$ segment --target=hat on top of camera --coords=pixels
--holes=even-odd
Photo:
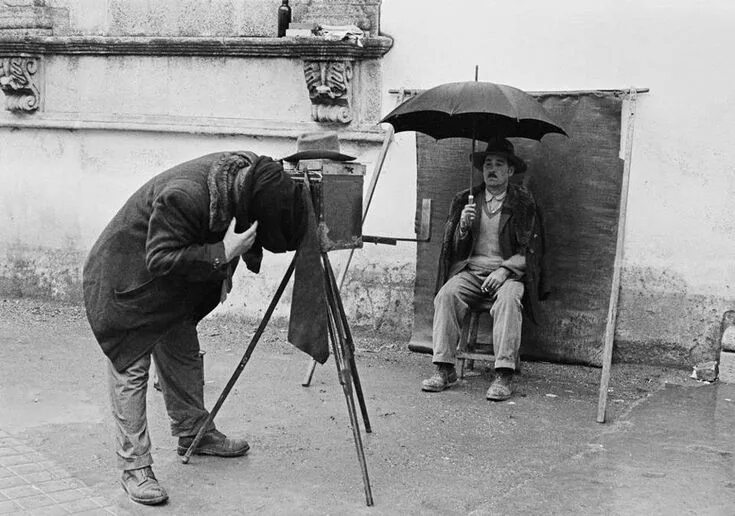
[[[495,137],[489,141],[485,152],[475,152],[470,154],[470,158],[475,168],[482,171],[485,158],[489,155],[500,155],[505,157],[514,168],[514,173],[519,174],[525,172],[527,168],[526,163],[515,154],[513,144],[505,138]]]
[[[289,156],[283,158],[284,161],[291,162],[295,162],[307,159],[328,159],[336,161],[350,161],[357,158],[347,155],[341,153],[338,137],[336,132],[314,132],[312,133],[303,133],[297,139],[297,152]]]

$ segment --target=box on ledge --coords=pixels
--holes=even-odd
[[[722,350],[720,354],[719,367],[719,379],[721,382],[735,384],[735,352],[731,351]]]

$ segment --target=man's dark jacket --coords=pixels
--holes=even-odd
[[[521,184],[509,183],[506,197],[501,212],[499,232],[501,254],[504,260],[518,253],[526,257],[526,269],[522,280],[525,286],[523,304],[526,313],[534,322],[538,322],[540,313],[538,302],[548,296],[549,290],[545,262],[545,243],[542,216],[530,192]],[[474,247],[474,236],[478,231],[472,230],[463,238],[459,238],[459,223],[462,211],[468,200],[470,189],[457,194],[452,201],[444,229],[437,279],[436,292],[440,289],[449,278],[461,270],[454,270],[459,263],[468,258]],[[471,189],[476,200],[485,188],[485,183]],[[475,225],[479,225],[481,204],[477,203]]]
[[[259,220],[256,255],[262,246],[276,253],[295,249],[294,238],[282,238],[283,222],[297,224],[302,214],[288,205],[288,197],[281,203],[272,200],[293,186],[280,165],[266,157],[258,157],[251,153],[214,153],[176,166],[154,177],[135,192],[105,228],[90,252],[83,270],[84,300],[88,318],[96,339],[117,370],[121,371],[153,348],[158,340],[177,323],[187,320],[196,323],[216,307],[221,297],[222,283],[236,266],[238,259],[226,264],[223,241],[229,223],[239,208],[228,200],[237,172],[248,168],[246,191],[242,194],[251,211],[250,220]],[[250,268],[257,272],[260,260],[256,257]],[[267,213],[267,207],[280,206],[274,213]],[[239,226],[244,215],[237,213]],[[293,200],[296,194],[287,192]]]

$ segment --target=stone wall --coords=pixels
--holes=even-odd
[[[279,158],[293,152],[296,137],[306,131],[337,130],[345,151],[358,157],[370,173],[384,137],[377,123],[381,115],[381,58],[392,46],[392,39],[379,36],[379,0],[331,2],[332,10],[319,1],[291,1],[294,22],[304,19],[326,23],[346,23],[349,19],[374,33],[360,44],[316,38],[275,38],[276,10],[281,1],[117,0],[3,0],[0,4],[0,83],[4,105],[0,118],[0,295],[48,297],[76,302],[80,300],[80,270],[86,253],[104,226],[131,193],[149,177],[169,167],[208,152],[243,149]],[[358,251],[346,290],[347,309],[364,325],[387,328],[410,326],[411,251],[405,248],[391,255]],[[241,286],[219,311],[256,316],[266,305],[285,268],[283,256],[267,256],[263,271],[257,278],[241,269],[235,281]],[[382,283],[377,276],[382,267],[394,272]]]

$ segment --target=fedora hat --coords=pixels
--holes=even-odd
[[[482,152],[475,152],[470,154],[470,158],[475,168],[482,171],[485,158],[489,155],[499,155],[504,156],[513,167],[516,174],[522,173],[526,171],[527,167],[526,163],[515,154],[513,144],[505,138],[493,138],[488,142],[486,150]]]
[[[289,162],[295,162],[307,159],[328,159],[336,161],[350,161],[357,158],[347,155],[341,153],[338,137],[336,132],[315,132],[313,133],[304,133],[297,137],[297,152],[282,159]]]

